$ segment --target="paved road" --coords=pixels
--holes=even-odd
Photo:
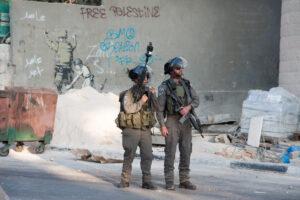
[[[196,163],[192,163],[192,181],[198,185],[197,191],[189,191],[177,188],[175,192],[164,190],[163,174],[163,161],[159,160],[154,161],[152,170],[154,183],[159,186],[159,190],[154,192],[146,190],[140,188],[141,182],[140,178],[139,159],[134,162],[133,173],[134,174],[131,187],[127,189],[120,189],[115,186],[118,183],[121,169],[121,164],[101,164],[78,161],[68,152],[56,151],[49,151],[39,156],[26,153],[17,153],[12,151],[8,157],[0,158],[0,184],[11,200],[56,200],[67,199],[65,200],[128,199],[134,200],[143,199],[170,199],[174,200],[189,199],[245,199],[254,200],[258,199],[287,200],[300,200],[300,178],[282,174],[247,170],[230,169],[223,166],[215,166]]]

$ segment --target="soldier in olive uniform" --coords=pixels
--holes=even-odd
[[[165,138],[165,153],[164,170],[166,186],[166,189],[171,190],[175,190],[174,183],[174,163],[177,144],[179,144],[180,157],[179,172],[180,188],[195,190],[196,186],[190,182],[189,171],[190,173],[190,157],[192,150],[192,142],[191,125],[188,119],[182,123],[180,121],[181,117],[187,115],[192,108],[198,107],[199,103],[199,98],[195,91],[191,86],[189,81],[183,78],[183,68],[187,66],[187,61],[181,57],[175,57],[167,62],[165,65],[164,73],[170,75],[169,79],[165,81],[159,86],[158,93],[159,108],[157,112],[157,118],[161,128],[161,133]],[[182,100],[183,104],[180,108],[176,107],[176,103],[170,94],[174,94]],[[168,120],[164,121],[165,115]]]
[[[116,121],[119,128],[122,128],[122,142],[124,150],[124,158],[121,176],[121,181],[119,187],[123,188],[125,187],[129,187],[131,177],[132,165],[136,152],[137,147],[139,146],[141,158],[142,182],[142,188],[154,190],[157,188],[151,183],[151,175],[150,171],[153,157],[152,152],[152,143],[151,132],[150,130],[156,122],[154,115],[154,109],[149,106],[148,97],[145,93],[148,88],[146,85],[148,83],[149,75],[147,67],[140,65],[129,71],[129,77],[135,84],[129,89],[120,94],[121,111]],[[154,88],[150,88],[150,92],[154,95]]]
[[[73,37],[73,41],[72,43],[68,41],[67,40],[67,31],[60,31],[58,34],[58,39],[57,41],[53,41],[49,39],[48,33],[49,32],[45,31],[46,42],[50,49],[54,50],[56,55],[55,72],[55,78],[54,82],[57,88],[58,92],[62,93],[62,87],[67,85],[71,83],[72,79],[72,74],[73,74],[71,66],[73,59],[73,52],[76,47],[77,43],[75,34]]]

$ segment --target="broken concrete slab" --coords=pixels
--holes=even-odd
[[[200,120],[202,124],[206,125],[215,124],[228,123],[232,123],[236,122],[236,118],[235,118],[230,114],[224,113],[226,114],[220,114],[204,116],[200,117]]]
[[[248,145],[256,147],[259,147],[261,135],[262,132],[263,122],[264,117],[263,116],[259,116],[257,117],[252,117],[250,121],[248,137],[247,142]]]
[[[215,137],[215,142],[220,143],[230,144],[231,143],[227,135],[226,134],[222,134]]]
[[[219,124],[215,125],[212,125],[208,126],[208,127],[206,131],[210,133],[235,133],[239,128],[239,126],[234,124]]]

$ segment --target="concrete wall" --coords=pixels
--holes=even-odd
[[[280,86],[285,88],[299,97],[300,97],[300,37],[300,0],[283,0],[282,3],[281,33],[280,48],[280,65],[279,82]]]
[[[78,44],[73,56],[82,58],[96,76],[96,84],[101,84],[106,77],[108,79],[105,90],[117,93],[126,88],[130,82],[125,72],[127,68],[131,68],[143,60],[143,55],[147,44],[150,40],[154,46],[154,55],[150,63],[154,73],[153,84],[157,86],[162,80],[166,78],[163,74],[163,65],[168,59],[177,55],[181,55],[189,61],[189,65],[185,72],[185,76],[190,80],[200,96],[202,106],[197,110],[202,116],[224,113],[231,113],[238,119],[241,108],[241,104],[249,88],[266,89],[277,85],[278,77],[279,40],[281,0],[169,0],[136,0],[120,1],[116,0],[104,1],[104,7],[87,6],[12,0],[11,21],[13,62],[16,66],[14,85],[40,86],[54,88],[53,80],[54,68],[54,52],[49,49],[45,42],[44,31],[49,30],[50,37],[56,40],[58,31],[67,30],[71,38],[73,34],[77,35]]]

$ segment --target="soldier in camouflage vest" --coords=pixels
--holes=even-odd
[[[129,71],[129,77],[135,84],[129,89],[120,94],[120,101],[121,107],[120,112],[116,121],[118,127],[122,129],[122,140],[124,151],[124,158],[121,176],[120,188],[129,187],[131,177],[132,165],[136,152],[137,147],[139,146],[141,158],[142,182],[142,188],[155,190],[156,188],[151,181],[151,166],[153,157],[152,152],[152,141],[150,128],[151,129],[156,122],[154,115],[154,109],[150,107],[149,108],[148,97],[144,92],[148,89],[146,85],[148,83],[149,75],[147,67],[140,65]],[[154,88],[150,88],[150,92],[154,93],[155,92]]]
[[[192,150],[192,142],[191,125],[188,120],[183,123],[179,121],[181,117],[187,115],[192,108],[198,107],[199,103],[199,98],[195,91],[191,86],[189,81],[183,78],[183,68],[187,65],[187,61],[181,57],[176,57],[165,63],[165,74],[169,74],[170,78],[162,83],[159,87],[158,92],[158,97],[159,107],[157,113],[157,119],[161,128],[161,133],[165,138],[165,155],[164,170],[166,186],[166,190],[175,190],[174,181],[174,163],[177,144],[179,144],[180,157],[179,172],[180,188],[195,190],[196,186],[189,181],[190,163],[190,157]],[[171,99],[171,93],[176,95],[185,104],[181,107],[176,109],[176,103],[172,97]],[[167,118],[166,122],[163,118]]]

